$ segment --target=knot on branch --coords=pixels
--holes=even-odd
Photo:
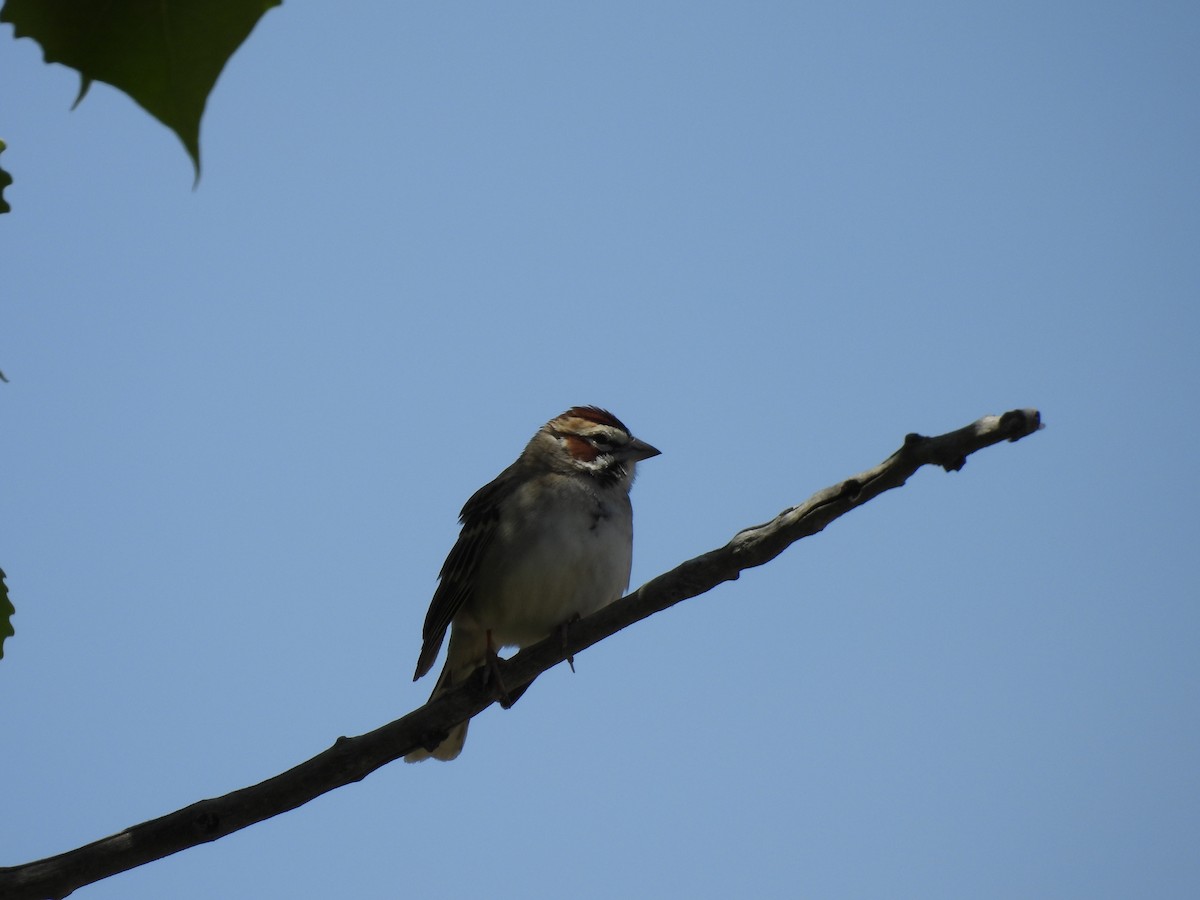
[[[861,495],[862,491],[862,484],[858,479],[852,478],[842,482],[840,494],[841,498],[851,502],[856,502]]]
[[[194,829],[199,835],[206,836],[214,834],[219,830],[221,821],[219,815],[212,811],[207,809],[199,812],[195,815],[192,821],[192,825]]]

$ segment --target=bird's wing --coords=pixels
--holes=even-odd
[[[423,643],[414,677],[415,681],[431,669],[453,618],[473,594],[480,561],[492,542],[499,523],[499,507],[516,486],[517,478],[510,477],[511,467],[478,491],[465,504],[460,514],[462,529],[439,574],[439,584],[432,599],[423,627]]]

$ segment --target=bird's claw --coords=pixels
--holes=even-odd
[[[560,625],[559,630],[561,645],[561,650],[565,654],[565,658],[573,674],[575,673],[574,660],[573,654],[567,653],[569,630],[571,624],[581,618],[577,612],[572,617],[565,621]]]

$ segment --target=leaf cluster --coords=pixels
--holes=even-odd
[[[75,0],[6,0],[0,12],[0,21],[13,25],[15,38],[30,37],[42,46],[45,62],[66,64],[80,73],[81,83],[76,105],[83,99],[93,81],[105,82],[124,92],[179,137],[192,161],[198,181],[200,170],[200,123],[210,93],[229,58],[246,39],[264,13],[282,0],[119,0],[102,4]],[[0,169],[0,213],[9,211],[1,192],[13,179]]]

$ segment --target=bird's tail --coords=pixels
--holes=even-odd
[[[452,632],[447,653],[447,659],[429,699],[433,700],[452,687],[461,683],[479,666],[487,640],[459,628]],[[452,727],[442,741],[434,749],[418,748],[405,756],[405,761],[411,763],[433,758],[444,761],[454,760],[461,752],[466,741],[469,719]]]
[[[424,748],[418,748],[405,756],[405,761],[410,763],[419,762],[429,758],[447,761],[455,759],[462,752],[468,729],[469,719],[451,728],[444,740],[431,750]],[[430,702],[452,686],[450,667],[448,662],[441,673],[430,697]]]

